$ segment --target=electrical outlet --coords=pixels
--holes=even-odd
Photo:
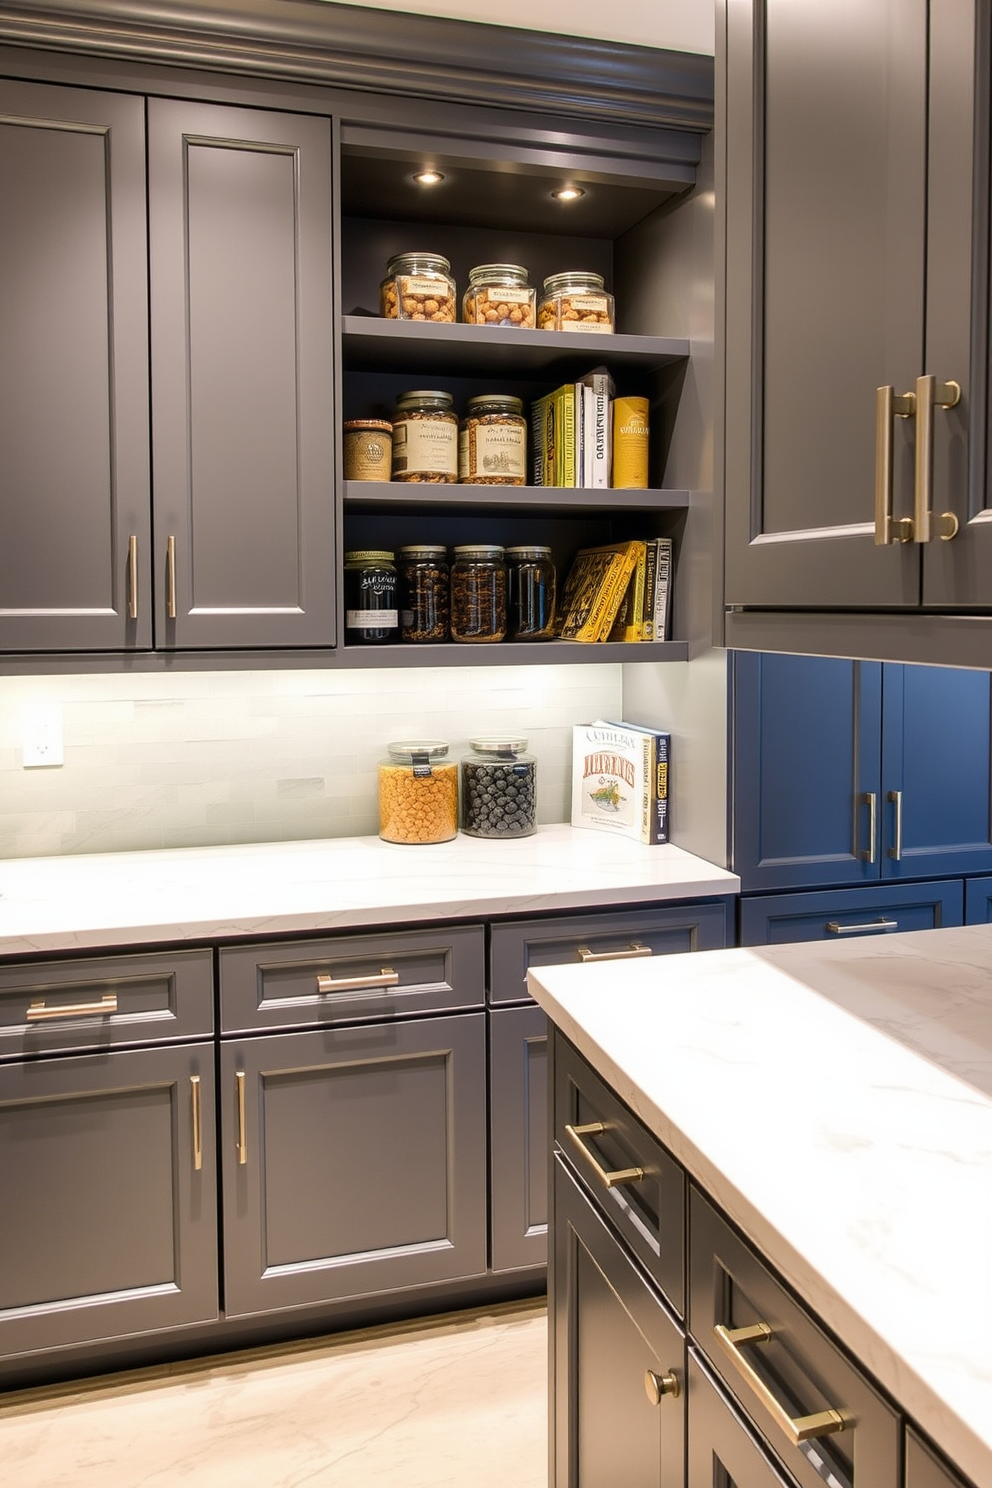
[[[63,762],[62,710],[60,704],[31,704],[24,709],[22,717],[22,766],[27,768],[62,766]]]

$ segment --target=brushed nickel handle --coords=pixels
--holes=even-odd
[[[875,864],[876,858],[877,824],[877,797],[875,792],[867,792],[862,794],[861,801],[869,806],[869,847],[861,851],[861,858],[871,864]]]
[[[894,845],[888,849],[888,856],[895,861],[901,860],[902,854],[902,801],[903,795],[902,791],[888,791],[887,800],[894,805]]]
[[[246,1076],[244,1071],[236,1071],[237,1106],[238,1116],[238,1139],[237,1144],[238,1164],[244,1166],[247,1162],[246,1119],[246,1101],[245,1086]]]
[[[131,534],[128,540],[127,582],[128,586],[128,617],[134,621],[138,616],[138,536]]]
[[[830,921],[826,923],[826,930],[830,933],[839,935],[854,934],[863,934],[870,931],[885,931],[898,929],[898,922],[882,918],[860,924],[844,925],[836,921]]]
[[[915,410],[916,397],[913,393],[896,395],[893,387],[889,385],[876,388],[875,524],[875,545],[910,542],[913,536],[913,524],[910,518],[894,519],[893,514],[893,466],[892,433],[894,417],[911,417]]]
[[[563,1129],[569,1138],[591,1166],[600,1182],[608,1189],[613,1187],[641,1181],[646,1177],[645,1169],[638,1167],[617,1170],[605,1170],[581,1138],[585,1135],[601,1135],[608,1129],[603,1122],[594,1122],[579,1125],[566,1124]]]
[[[627,948],[605,952],[595,952],[584,946],[577,947],[577,953],[581,962],[587,963],[648,957],[654,955],[651,947],[638,942],[632,942]]]
[[[99,1001],[52,1006],[48,1007],[43,999],[31,1002],[26,1012],[26,1021],[34,1022],[65,1018],[87,1017],[113,1014],[117,1012],[118,1002],[116,994],[111,993],[103,996]]]
[[[326,995],[350,991],[396,986],[399,982],[399,974],[391,968],[383,968],[379,974],[361,975],[336,979],[328,974],[318,974],[316,981],[318,995]]]
[[[202,1168],[202,1140],[200,1075],[190,1075],[191,1095],[193,1161],[193,1169],[199,1172]]]
[[[934,407],[949,409],[955,406],[960,398],[960,385],[954,381],[939,384],[933,375],[925,375],[917,378],[915,403],[916,425],[916,440],[914,494],[914,540],[918,543],[929,543],[934,535],[932,505]],[[950,515],[954,522],[954,530],[942,534],[947,541],[956,536],[957,526],[952,514],[943,514],[945,518]]]
[[[650,1403],[656,1406],[660,1405],[662,1400],[666,1395],[677,1399],[681,1392],[680,1381],[673,1369],[661,1375],[650,1369],[645,1370],[644,1381],[645,1393]]]
[[[175,619],[177,614],[176,595],[176,564],[175,541],[174,535],[170,535],[167,539],[166,550],[166,613],[168,619]]]
[[[731,1330],[722,1325],[715,1325],[714,1332],[718,1341],[736,1369],[792,1444],[797,1447],[801,1442],[843,1431],[848,1423],[839,1411],[833,1409],[793,1418],[773,1394],[740,1351],[742,1346],[768,1342],[773,1336],[772,1329],[763,1321],[753,1325]]]

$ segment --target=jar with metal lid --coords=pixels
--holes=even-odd
[[[393,552],[382,550],[353,550],[345,554],[344,581],[345,643],[371,644],[394,642],[400,638],[397,605],[397,576]]]
[[[526,483],[527,465],[527,422],[522,412],[523,404],[520,398],[510,395],[493,393],[471,397],[460,425],[459,442],[459,482],[466,484],[484,484],[522,486]]]
[[[574,270],[558,273],[545,279],[537,314],[538,328],[546,330],[597,332],[613,332],[615,328],[614,301],[613,295],[605,290],[603,276],[592,272]]]
[[[508,569],[508,632],[511,639],[523,640],[552,638],[556,598],[556,571],[550,546],[515,546],[505,549]]]
[[[526,752],[527,739],[485,738],[470,741],[472,753],[461,762],[461,795],[462,831],[471,836],[487,838],[514,838],[532,834],[536,829],[536,760]]]
[[[451,276],[449,260],[440,254],[425,252],[409,252],[396,255],[389,259],[380,289],[381,314],[385,317],[424,322],[453,323],[456,319],[457,300],[455,280]]]
[[[346,421],[343,427],[343,463],[345,479],[359,481],[390,481],[391,475],[392,424],[382,419],[358,419]]]
[[[528,274],[525,267],[517,264],[480,264],[470,270],[468,287],[462,299],[462,319],[469,324],[535,328],[536,291],[528,282]]]
[[[451,571],[451,607],[450,622],[452,639],[461,642],[485,643],[502,641],[506,634],[507,610],[507,574],[503,547],[495,545],[462,545],[454,549],[455,556]]]
[[[444,842],[456,837],[458,821],[458,766],[448,759],[448,744],[440,741],[391,742],[387,747],[388,755],[378,766],[379,835],[384,841],[406,844],[420,844]]]
[[[445,547],[432,545],[407,545],[398,550],[400,636],[402,640],[418,643],[447,641],[449,633],[449,569]]]
[[[439,390],[413,390],[399,395],[393,417],[392,479],[400,482],[455,483],[458,477],[458,418],[453,409],[453,399],[450,393]]]

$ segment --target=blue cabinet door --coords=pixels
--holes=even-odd
[[[979,877],[970,879],[965,883],[965,924],[979,924],[992,923],[992,877]]]
[[[961,879],[930,883],[922,883],[745,897],[740,900],[740,945],[780,944],[814,940],[843,940],[962,925],[964,904],[963,885]]]

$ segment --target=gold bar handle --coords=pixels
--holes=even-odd
[[[911,417],[915,409],[915,394],[896,395],[892,385],[876,388],[875,524],[875,545],[911,542],[913,534],[912,520],[908,518],[897,519],[893,518],[893,464],[892,433],[894,417]]]
[[[645,1393],[650,1403],[656,1406],[660,1405],[664,1397],[678,1398],[681,1392],[680,1380],[674,1370],[670,1370],[661,1376],[649,1368],[645,1371],[644,1382]]]
[[[861,858],[870,864],[874,864],[876,860],[877,824],[877,798],[875,792],[867,792],[862,794],[861,801],[869,806],[869,845],[867,849],[863,849],[860,854]]]
[[[318,994],[323,995],[352,991],[396,986],[399,982],[399,974],[391,968],[383,968],[379,974],[363,975],[336,979],[327,974],[318,974],[316,981]]]
[[[888,791],[887,800],[894,805],[894,845],[888,849],[888,857],[895,861],[900,861],[902,856],[902,791]]]
[[[632,942],[627,948],[605,952],[595,952],[585,946],[577,946],[577,953],[581,962],[587,963],[649,957],[653,955],[651,947],[638,942]]]
[[[238,1131],[237,1152],[239,1165],[245,1165],[247,1161],[246,1118],[246,1091],[245,1086],[246,1076],[244,1071],[236,1071],[236,1082],[238,1122]]]
[[[802,1442],[842,1431],[848,1424],[839,1411],[832,1409],[796,1418],[791,1417],[740,1351],[741,1346],[768,1342],[773,1336],[772,1329],[763,1321],[753,1325],[731,1330],[722,1325],[715,1325],[714,1331],[718,1341],[738,1372],[757,1396],[778,1426],[795,1447]]]
[[[200,1075],[190,1075],[192,1124],[193,1164],[194,1171],[200,1171],[202,1167],[202,1140]]]
[[[103,996],[99,1001],[54,1006],[48,1007],[44,1000],[37,1000],[30,1003],[26,1013],[26,1021],[34,1022],[65,1018],[88,1017],[113,1014],[117,1012],[118,1002],[116,994],[111,993]]]
[[[918,543],[930,543],[934,534],[931,508],[933,476],[933,435],[935,406],[950,410],[960,400],[960,385],[954,381],[939,384],[933,375],[924,375],[916,379],[916,445],[914,491],[914,540]],[[957,519],[953,513],[943,513],[942,517],[951,521],[953,528],[941,535],[948,540],[957,534]]]
[[[897,930],[898,922],[882,918],[860,924],[844,925],[836,921],[830,921],[826,923],[826,930],[830,933],[839,935],[856,934],[863,934],[867,932]]]
[[[176,590],[176,565],[175,536],[171,535],[167,538],[166,553],[166,613],[168,619],[175,619],[177,613]]]
[[[128,540],[128,615],[131,620],[137,619],[138,615],[138,536],[131,534]]]
[[[579,1125],[566,1124],[564,1128],[566,1134],[591,1166],[600,1182],[607,1188],[642,1181],[646,1175],[645,1170],[639,1166],[620,1170],[605,1170],[590,1150],[582,1140],[583,1136],[604,1134],[608,1129],[603,1122],[593,1122]]]

